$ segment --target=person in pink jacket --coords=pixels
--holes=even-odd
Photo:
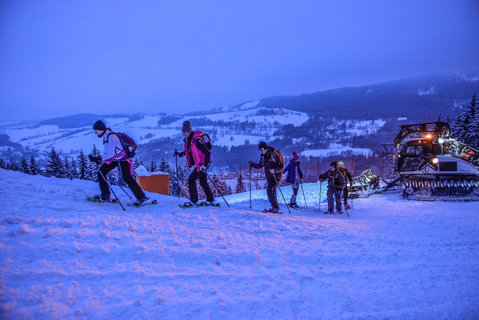
[[[190,201],[185,203],[183,207],[191,207],[201,205],[214,206],[218,206],[214,199],[214,197],[210,187],[207,182],[207,177],[206,172],[211,163],[211,153],[206,144],[201,131],[193,131],[190,121],[184,121],[182,128],[182,132],[184,137],[184,151],[179,153],[175,151],[175,156],[180,156],[178,157],[186,156],[189,168],[194,167],[192,172],[188,179],[190,197]],[[199,180],[200,184],[206,195],[206,201],[199,204],[197,204],[198,200],[198,196],[196,180]]]

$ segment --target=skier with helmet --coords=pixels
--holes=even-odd
[[[334,214],[334,203],[336,203],[336,213],[342,214],[341,196],[341,192],[343,189],[345,184],[345,180],[340,170],[338,170],[336,161],[329,164],[329,170],[319,176],[320,181],[328,180],[328,189],[327,193],[328,207],[328,211],[324,214]]]
[[[353,184],[352,177],[348,169],[344,167],[344,162],[340,159],[337,163],[338,169],[342,174],[345,179],[345,186],[343,190],[343,196],[345,209],[348,210],[352,208],[348,205],[348,188],[347,184],[348,180],[351,188]]]

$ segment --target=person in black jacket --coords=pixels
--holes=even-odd
[[[282,172],[284,164],[282,156],[278,149],[268,146],[266,142],[260,142],[259,147],[261,154],[259,163],[254,163],[251,161],[249,161],[249,166],[254,168],[259,169],[264,167],[265,175],[267,182],[267,192],[268,198],[272,207],[269,212],[275,213],[279,213],[279,206],[277,198],[276,189],[280,180],[281,180],[283,172]]]
[[[334,199],[336,203],[336,209],[338,214],[342,214],[341,193],[343,189],[345,184],[345,180],[341,172],[338,170],[336,162],[332,162],[329,167],[328,171],[320,175],[319,178],[321,181],[328,180],[328,189],[327,193],[328,205],[328,211],[324,214],[334,214]]]

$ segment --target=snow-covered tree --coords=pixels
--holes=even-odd
[[[49,159],[46,167],[46,171],[45,173],[47,177],[54,176],[60,178],[64,176],[64,168],[63,163],[61,159],[52,146],[52,148],[49,157]]]
[[[6,163],[3,158],[0,158],[0,168],[5,169],[6,167]]]
[[[29,166],[30,174],[34,175],[38,175],[40,172],[40,170],[38,164],[37,164],[33,155],[31,155],[30,160]]]
[[[168,163],[168,161],[167,163],[164,157],[163,157],[160,163],[158,170],[163,172],[168,173],[170,172],[170,167]]]
[[[236,190],[235,188],[235,193],[245,192],[246,190],[246,189],[243,182],[243,180],[241,168],[239,174],[237,181]]]
[[[465,137],[465,143],[475,147],[479,147],[479,106],[476,102],[476,95],[473,95],[471,101],[466,110],[470,122],[468,125],[467,131]]]
[[[80,150],[80,154],[78,156],[78,168],[77,170],[79,179],[87,179],[87,174],[88,162],[87,158],[83,152],[83,150]]]
[[[151,172],[155,172],[157,171],[157,167],[156,162],[152,159],[148,168],[148,171]]]
[[[20,172],[28,174],[30,174],[30,172],[29,168],[28,163],[25,157],[23,156],[21,160],[20,167]]]
[[[91,162],[89,163],[88,164],[86,170],[86,179],[89,180],[97,182],[98,180],[98,176],[97,171],[98,173],[98,168],[99,166],[95,163]],[[98,150],[94,144],[91,153],[94,157],[101,156],[100,152]]]
[[[79,175],[78,174],[78,168],[77,163],[73,157],[71,158],[70,167],[70,177],[73,179],[78,179]]]

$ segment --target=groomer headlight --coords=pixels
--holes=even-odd
[[[439,159],[438,158],[434,158],[432,161],[433,164],[437,164],[439,161]]]
[[[441,145],[444,141],[444,139],[442,138],[438,138],[438,141]]]

